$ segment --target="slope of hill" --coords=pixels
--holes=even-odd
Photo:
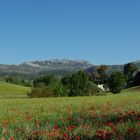
[[[129,88],[124,91],[131,92],[139,92],[140,94],[140,86],[136,86],[136,87]]]
[[[26,87],[17,85],[4,82],[0,81],[0,98],[5,97],[26,97],[28,92],[32,91],[31,90],[31,88],[30,87]]]

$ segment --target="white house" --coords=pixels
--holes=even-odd
[[[100,90],[101,92],[105,92],[105,89],[103,84],[101,85],[97,84],[99,85],[97,86]]]

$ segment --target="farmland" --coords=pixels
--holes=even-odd
[[[0,130],[0,138],[3,140],[39,140],[54,140],[56,139],[69,140],[106,139],[106,140],[113,139],[140,139],[140,95],[139,88],[124,91],[120,94],[113,95],[109,94],[103,96],[83,97],[69,97],[61,98],[27,99],[1,99],[0,102],[1,106],[0,111],[0,123],[1,121]]]

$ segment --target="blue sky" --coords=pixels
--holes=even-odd
[[[53,58],[64,59],[62,58],[69,59],[87,60],[92,63],[97,64],[121,64],[140,59],[140,54],[139,56],[140,48],[140,0],[0,0],[0,63],[13,64],[17,64],[21,63],[25,61],[38,60],[55,59]]]

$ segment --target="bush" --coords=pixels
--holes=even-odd
[[[5,77],[4,80],[5,81],[9,83],[20,85],[31,87],[32,85],[32,81],[20,79],[13,77]]]
[[[123,74],[119,72],[114,72],[113,74],[112,72],[110,79],[109,77],[109,81],[108,84],[109,82],[109,87],[112,93],[120,93],[122,89],[123,87],[124,89],[125,83],[125,78]]]
[[[56,84],[53,88],[55,88],[53,90],[56,97],[61,97],[68,96],[69,95],[69,91],[68,87],[67,87],[60,83]]]
[[[28,94],[29,97],[46,97],[53,96],[57,97],[68,96],[85,96],[94,95],[98,93],[98,90],[97,85],[90,81],[89,80],[89,76],[86,72],[80,71],[75,73],[70,76],[63,77],[60,81],[54,78],[56,77],[52,76],[46,76],[39,78],[35,80],[34,81],[34,87],[31,93]]]
[[[39,87],[33,88],[31,92],[29,93],[28,94],[29,97],[34,98],[39,98],[46,97],[50,97],[54,96],[54,93],[52,88],[48,86],[49,87]]]
[[[68,96],[69,92],[69,89],[65,86],[63,85],[59,82],[55,82],[47,86],[42,83],[39,83],[38,86],[40,87],[34,87],[32,91],[30,91],[32,92],[28,94],[28,96],[34,98],[39,97],[37,98],[44,97],[59,97]]]
[[[90,82],[90,95],[98,95],[99,94],[99,90],[96,84],[92,82]]]

